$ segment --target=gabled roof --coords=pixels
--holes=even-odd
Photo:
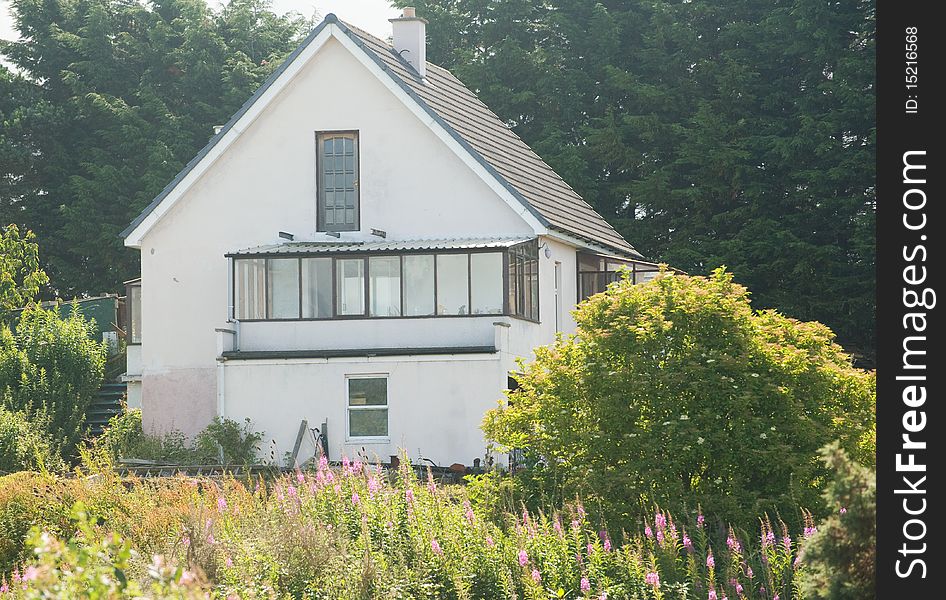
[[[319,35],[327,25],[334,24],[438,124],[543,226],[627,254],[639,257],[639,253],[599,214],[586,202],[464,85],[446,69],[428,63],[426,78],[422,78],[389,44],[370,34],[338,20],[334,14],[329,14],[210,141],[122,233],[122,237],[128,237],[209,153],[240,119]]]

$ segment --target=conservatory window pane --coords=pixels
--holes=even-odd
[[[307,318],[332,318],[332,297],[333,292],[332,279],[332,258],[304,258],[302,262],[302,317]]]
[[[433,315],[435,311],[434,292],[434,255],[408,255],[403,258],[404,270],[404,306],[403,315],[408,316],[422,316]]]
[[[365,311],[365,292],[364,259],[340,259],[336,260],[337,278],[337,315],[363,315]]]
[[[503,264],[502,253],[476,253],[471,255],[471,282],[472,314],[501,314],[503,310]]]
[[[386,256],[384,257],[370,257],[369,262],[369,288],[370,310],[371,316],[401,316],[401,273],[400,256]]]
[[[450,255],[437,255],[436,259],[437,293],[437,315],[464,315],[469,314],[469,299],[468,254],[452,254]]]
[[[265,319],[265,313],[265,260],[261,259],[235,260],[237,275],[237,318],[243,320]]]
[[[299,260],[294,259],[268,259],[267,296],[268,318],[275,319],[299,319]]]

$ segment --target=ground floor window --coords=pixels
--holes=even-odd
[[[347,377],[348,401],[348,438],[388,438],[388,416],[387,377],[383,375],[360,375]]]

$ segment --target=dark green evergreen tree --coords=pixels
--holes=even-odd
[[[0,218],[1,223],[16,223],[35,231],[43,246],[53,292],[65,296],[118,290],[121,282],[138,274],[137,255],[123,247],[118,235],[210,138],[213,126],[224,123],[296,45],[310,24],[296,16],[275,16],[265,0],[233,0],[219,12],[211,11],[203,0],[155,0],[144,4],[131,0],[12,0],[12,8],[21,40],[0,46],[2,57],[14,67],[0,72]]]
[[[395,0],[395,5],[417,5],[418,14],[430,20],[428,55],[474,88],[485,102],[646,255],[699,275],[724,263],[752,292],[757,307],[773,307],[802,320],[820,320],[836,331],[842,344],[871,360],[874,343],[874,105],[874,2],[851,0],[827,4],[810,0],[773,1],[727,0],[672,2],[652,0],[503,0]]]

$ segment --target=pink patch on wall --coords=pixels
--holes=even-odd
[[[174,430],[178,430],[191,439],[210,423],[216,413],[216,371],[213,367],[200,369],[176,369],[163,373],[145,374],[142,379],[142,426],[144,431],[150,434],[159,435]]]

